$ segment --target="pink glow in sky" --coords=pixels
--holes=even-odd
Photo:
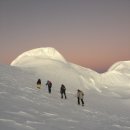
[[[44,47],[52,47],[59,51],[68,61],[94,70],[99,72],[103,72],[107,70],[114,62],[121,61],[130,60],[130,0],[0,0],[0,64],[10,64],[16,57],[24,52],[35,48]]]

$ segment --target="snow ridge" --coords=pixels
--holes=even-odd
[[[28,62],[31,62],[32,64],[32,59],[35,63],[35,59],[49,59],[56,60],[66,63],[66,61],[62,55],[56,50],[55,49],[50,47],[45,47],[47,48],[39,48],[35,49],[25,52],[19,56],[13,61],[12,61],[11,65],[14,66],[20,66],[24,65]]]
[[[49,79],[53,81],[56,86],[57,86],[57,82],[59,82],[58,87],[62,82],[64,83],[68,86],[72,86],[73,87],[69,89],[77,88],[86,89],[93,89],[101,93],[105,90],[113,91],[120,95],[121,90],[122,92],[123,92],[125,97],[128,97],[129,93],[127,93],[130,89],[130,65],[130,61],[121,61],[116,63],[110,67],[108,71],[102,74],[100,74],[88,68],[85,68],[75,64],[67,62],[64,58],[58,51],[53,48],[48,47],[46,48],[39,48],[35,49],[25,52],[16,58],[11,64],[13,66],[17,66],[28,71],[33,72],[41,77],[44,77],[44,81]],[[124,90],[122,91],[122,87],[124,86],[127,87],[127,91],[126,89]],[[114,87],[112,89],[111,85],[112,86]],[[119,87],[121,89],[120,90],[119,92]],[[74,82],[71,81],[76,81]]]

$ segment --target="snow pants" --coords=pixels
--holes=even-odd
[[[64,92],[61,93],[61,97],[62,99],[64,94],[65,100],[67,98],[66,95],[66,93]]]
[[[77,100],[78,98],[78,105],[80,105],[80,99],[82,103],[82,106],[84,106],[84,102],[82,98],[81,100],[78,96]]]

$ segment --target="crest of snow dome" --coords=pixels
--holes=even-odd
[[[116,71],[122,73],[128,73],[129,75],[130,71],[130,61],[120,61],[114,64],[109,68],[108,72],[112,71]]]
[[[14,66],[23,66],[29,64],[31,62],[32,65],[32,61],[33,61],[35,65],[35,61],[39,59],[39,60],[46,59],[50,59],[60,61],[66,63],[67,63],[64,57],[55,49],[50,47],[45,47],[47,48],[38,48],[28,51],[25,52],[20,55],[13,61],[12,61],[11,65]]]

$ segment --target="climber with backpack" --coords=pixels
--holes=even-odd
[[[78,88],[77,93],[78,106],[79,104],[80,106],[80,100],[82,102],[82,106],[84,106],[84,100],[83,102],[84,93],[80,90]]]
[[[41,79],[38,79],[37,82],[37,88],[40,89],[41,87]]]
[[[46,84],[48,87],[48,92],[51,93],[51,89],[52,85],[51,81],[48,80]]]
[[[60,89],[61,97],[62,99],[64,94],[65,99],[67,99],[66,94],[66,89],[64,85],[62,84]]]

